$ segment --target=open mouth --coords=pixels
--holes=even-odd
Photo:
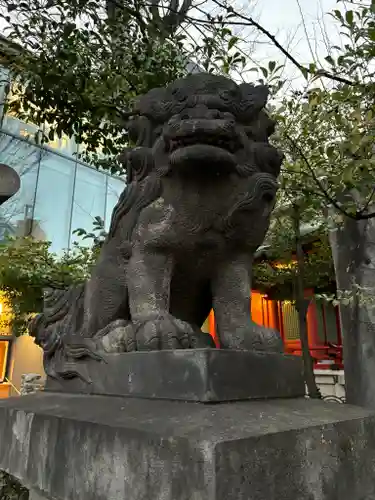
[[[233,137],[229,137],[224,135],[212,134],[192,134],[178,137],[175,137],[169,141],[169,153],[173,153],[175,151],[179,149],[184,148],[195,145],[216,147],[227,151],[231,153],[235,153],[240,147],[240,142]]]
[[[200,143],[197,144],[195,140],[194,143],[190,145],[185,145],[179,146],[169,154],[169,161],[171,165],[179,168],[180,170],[186,168],[190,171],[192,165],[198,168],[199,171],[202,171],[201,167],[205,167],[203,169],[206,173],[215,172],[220,173],[230,171],[236,166],[236,155],[231,152],[227,149],[214,144]]]
[[[243,147],[240,135],[236,132],[235,124],[227,120],[215,119],[211,120],[207,119],[192,119],[190,120],[183,120],[178,123],[172,123],[164,132],[165,151],[169,156],[169,160],[170,164],[178,167],[181,172],[185,167],[189,171],[192,165],[206,172],[220,172],[231,171],[236,163],[236,153]]]

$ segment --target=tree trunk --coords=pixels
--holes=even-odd
[[[307,320],[307,312],[309,304],[309,300],[303,299],[303,302],[300,298],[296,300],[296,306],[298,314],[300,337],[304,367],[304,375],[309,397],[315,399],[321,399],[321,393],[316,383],[314,371],[314,362],[310,352],[308,339]]]
[[[302,246],[300,230],[300,212],[298,206],[294,206],[293,215],[295,243],[297,259],[297,271],[295,281],[295,293],[296,307],[298,314],[300,338],[301,343],[304,368],[304,375],[309,397],[311,398],[320,399],[321,395],[320,391],[316,383],[314,372],[314,363],[309,348],[307,322],[307,312],[309,304],[309,300],[306,300],[304,296],[304,254]]]
[[[352,297],[349,304],[341,302],[339,307],[343,339],[346,398],[347,403],[375,409],[375,292],[375,219],[356,221],[344,216],[343,224],[338,227],[330,229],[329,235],[335,269],[337,287],[338,291],[351,291]],[[367,288],[367,292],[361,296],[361,288]],[[368,293],[371,288],[373,293]]]

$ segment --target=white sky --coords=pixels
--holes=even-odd
[[[328,13],[338,7],[336,0],[229,0],[235,10],[252,17],[277,38],[280,43],[299,61],[304,64],[316,61],[324,65],[324,58],[327,54],[327,38],[330,44],[338,44],[338,26]],[[267,67],[268,61],[273,60],[280,64],[286,63],[285,57],[267,38],[248,27],[238,28],[242,39],[244,37],[246,41],[240,45],[243,50],[255,63],[250,65],[254,67],[257,63]],[[299,72],[291,63],[287,63],[285,76],[293,81],[293,87],[302,85],[304,81]],[[208,0],[206,4],[200,7],[207,11],[214,11],[215,5],[212,0]],[[242,74],[242,78],[246,80],[252,80],[256,78],[254,72]],[[343,7],[343,1],[338,5]],[[219,12],[216,7],[215,12]]]
[[[321,62],[327,54],[326,42],[328,37],[330,45],[337,43],[338,27],[334,20],[328,13],[337,7],[337,0],[258,0],[257,8],[260,24],[267,28],[288,50],[297,60],[306,65],[317,57]],[[268,59],[277,59],[283,61],[284,56],[275,47],[262,45],[257,47],[256,54],[257,60],[260,55]],[[305,28],[309,36],[306,37]]]
[[[324,39],[322,32],[322,20],[324,20],[326,30],[335,32],[332,17],[326,14],[336,7],[336,0],[287,0],[275,1],[259,0],[255,10],[258,14],[260,23],[265,26],[281,40],[286,40],[293,36],[294,38],[292,45],[300,55],[305,55],[309,59],[311,58],[309,49],[304,30],[303,20],[313,45],[316,40],[322,43]],[[301,15],[302,10],[303,18]]]

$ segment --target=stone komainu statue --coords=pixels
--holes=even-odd
[[[274,203],[282,155],[268,142],[275,125],[264,110],[268,95],[267,86],[239,85],[224,77],[207,74],[195,74],[176,81],[167,88],[154,89],[137,100],[129,127],[129,136],[135,147],[124,152],[122,158],[127,170],[127,185],[113,212],[109,233],[91,278],[87,283],[64,292],[46,292],[45,311],[31,323],[31,332],[44,349],[46,372],[53,377],[72,377],[79,375],[78,362],[88,356],[100,359],[100,352],[120,352],[214,346],[211,337],[199,329],[213,307],[215,314],[218,335],[223,349],[283,350],[278,333],[255,324],[251,320],[250,304],[252,260],[255,250],[263,242]]]

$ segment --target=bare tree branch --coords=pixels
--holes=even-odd
[[[321,69],[314,71],[303,65],[292,56],[271,33],[251,17],[246,16],[237,12],[231,6],[227,6],[218,0],[213,0],[213,2],[228,12],[233,14],[244,21],[247,25],[252,26],[259,30],[262,33],[284,54],[286,58],[294,64],[304,75],[309,74],[316,76],[328,78],[328,79],[352,86],[357,84],[356,82],[329,72],[327,70]]]

